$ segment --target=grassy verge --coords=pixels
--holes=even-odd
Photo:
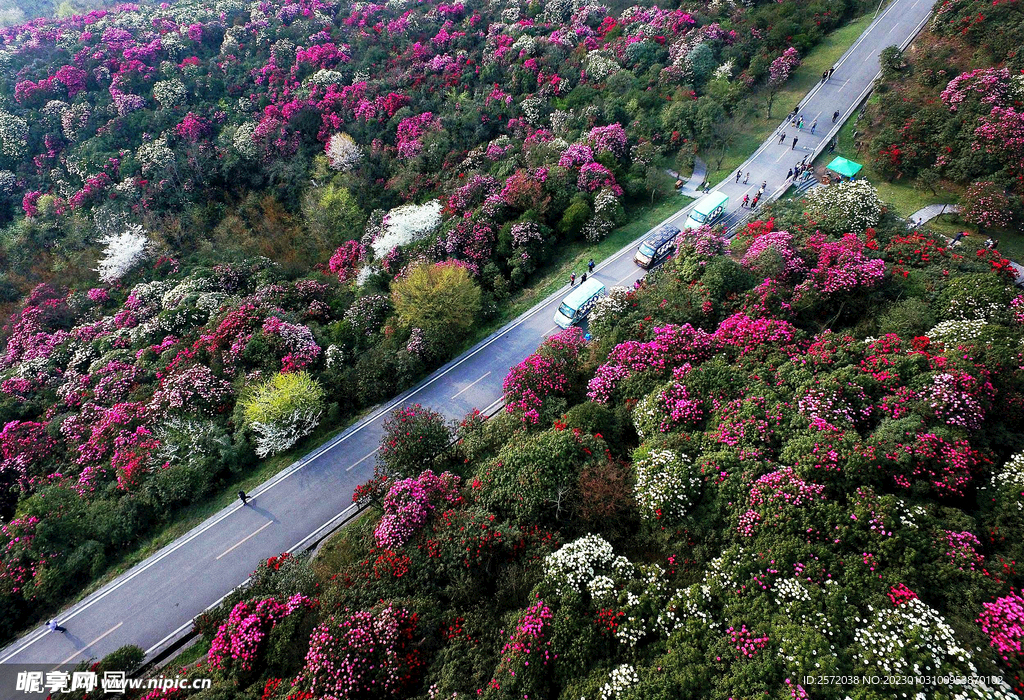
[[[827,36],[825,40],[808,53],[793,76],[777,94],[772,109],[772,118],[765,117],[765,93],[759,89],[743,101],[735,111],[733,118],[739,134],[718,169],[714,169],[714,163],[709,163],[709,182],[716,183],[733,173],[777,128],[783,116],[790,112],[819,80],[823,71],[832,66],[873,21],[873,14],[867,14],[851,21]]]

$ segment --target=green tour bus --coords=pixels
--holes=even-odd
[[[717,191],[709,194],[702,198],[693,206],[686,221],[682,227],[684,231],[688,229],[696,229],[705,224],[711,225],[724,214],[729,198],[726,194]]]
[[[565,329],[582,320],[594,306],[598,299],[605,295],[606,291],[605,285],[595,278],[591,277],[578,286],[566,296],[554,315],[554,321],[560,328]]]

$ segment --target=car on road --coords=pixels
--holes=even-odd
[[[709,225],[721,218],[729,201],[729,197],[721,192],[712,192],[699,200],[692,208],[686,221],[682,227],[684,231],[698,228],[705,223]]]
[[[599,298],[603,297],[606,293],[605,285],[595,278],[590,277],[567,295],[554,314],[554,321],[560,328],[565,329],[583,320],[596,303]]]
[[[673,253],[676,248],[676,237],[680,234],[680,229],[671,225],[664,225],[651,232],[649,236],[645,239],[636,252],[633,259],[636,264],[644,269],[649,269]]]

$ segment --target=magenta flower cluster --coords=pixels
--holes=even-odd
[[[252,670],[259,658],[262,643],[276,624],[296,611],[315,608],[318,602],[301,594],[296,594],[284,602],[271,598],[241,601],[232,608],[227,620],[220,626],[207,654],[207,659],[212,667],[220,669],[235,668],[245,671]]]
[[[400,480],[392,484],[383,501],[383,516],[374,531],[374,536],[378,546],[387,549],[397,549],[410,540],[416,532],[425,525],[431,513],[439,506],[449,506],[457,503],[462,499],[459,492],[460,478],[448,472],[436,475],[430,470],[426,470],[417,477]]]

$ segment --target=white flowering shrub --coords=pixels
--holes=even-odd
[[[595,598],[610,592],[609,581],[628,579],[633,575],[634,567],[625,557],[615,555],[611,544],[598,535],[590,534],[563,546],[545,558],[543,566],[545,583],[553,587],[558,594],[562,595],[570,589],[578,593],[589,592]]]
[[[0,152],[11,161],[17,161],[23,158],[27,150],[28,125],[26,120],[0,110]]]
[[[136,156],[140,163],[143,173],[148,174],[157,173],[169,167],[175,160],[174,152],[168,147],[165,137],[161,137],[142,144],[136,151]]]
[[[239,155],[241,157],[246,160],[255,160],[259,154],[259,149],[257,144],[254,139],[255,131],[257,124],[253,122],[245,122],[238,127],[232,139],[232,146]]]
[[[948,320],[939,323],[927,332],[926,336],[933,340],[938,340],[950,345],[966,344],[980,337],[988,323],[983,320]]]
[[[322,413],[321,409],[308,408],[298,409],[279,421],[271,423],[254,423],[250,426],[256,438],[255,453],[262,458],[286,451],[296,444],[299,440],[312,432],[317,427]]]
[[[1002,467],[992,475],[989,487],[994,493],[994,499],[1013,503],[1017,513],[1024,511],[1024,452],[1019,452],[1010,457]]]
[[[609,676],[609,681],[601,688],[600,695],[601,700],[613,700],[621,697],[629,689],[639,684],[640,680],[639,676],[633,666],[628,664],[622,664],[613,669]]]
[[[869,227],[876,226],[880,219],[882,203],[875,188],[865,179],[822,187],[813,188],[807,195],[807,209],[813,220],[823,227],[838,233],[858,233]]]
[[[106,246],[96,269],[101,280],[108,284],[120,279],[144,260],[148,256],[151,245],[148,235],[141,225],[135,224],[130,224],[123,231],[108,234],[99,241]]]
[[[893,608],[877,610],[871,608],[867,619],[854,618],[861,626],[854,634],[853,660],[860,673],[883,675],[973,676],[979,673],[968,650],[958,642],[952,628],[939,613],[915,597]],[[935,697],[1007,699],[1015,698],[1008,685],[1000,682],[991,686],[983,683],[962,685],[951,688],[947,685],[925,685],[916,697],[925,699]]]
[[[16,177],[13,172],[6,170],[0,170],[0,194],[4,195],[8,195],[12,193],[16,184]]]
[[[376,257],[382,258],[393,249],[424,238],[436,232],[440,225],[442,205],[439,200],[433,200],[422,205],[408,204],[393,209],[386,214],[382,223],[382,231],[370,245]]]
[[[612,322],[629,307],[629,296],[630,292],[626,287],[620,286],[610,287],[606,296],[600,298],[590,312],[589,325],[593,333],[593,325],[603,321]]]
[[[687,455],[666,449],[647,450],[641,447],[634,456],[634,469],[636,482],[634,493],[643,517],[650,520],[674,520],[684,517],[691,511],[700,495],[702,482],[696,467]]]
[[[608,76],[620,69],[618,62],[603,53],[597,52],[590,52],[587,56],[584,62],[584,69],[589,79],[598,82],[605,80]]]
[[[153,84],[153,97],[159,103],[162,108],[167,109],[184,104],[187,93],[185,85],[181,80],[174,78],[174,79],[159,81]]]
[[[328,141],[325,152],[331,168],[343,172],[348,172],[358,164],[362,157],[362,151],[350,135],[343,133],[335,133]]]

